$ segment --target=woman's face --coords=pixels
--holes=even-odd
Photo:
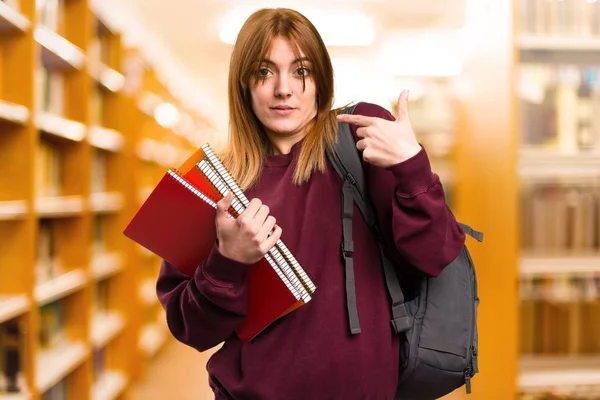
[[[301,51],[299,60],[296,56],[288,40],[277,36],[273,41],[265,59],[261,60],[258,76],[251,81],[252,110],[264,127],[269,137],[303,137],[306,133],[305,129],[308,123],[316,114],[316,88],[312,74],[312,66]]]

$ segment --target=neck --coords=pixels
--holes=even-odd
[[[274,154],[289,154],[293,146],[304,138],[306,134],[305,132],[301,132],[290,136],[281,136],[276,134],[270,133],[268,135],[272,150]]]

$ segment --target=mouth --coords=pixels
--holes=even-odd
[[[291,110],[295,109],[289,106],[274,106],[276,107],[271,107],[272,110],[276,110],[283,111]]]

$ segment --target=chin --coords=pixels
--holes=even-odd
[[[272,132],[279,135],[286,136],[295,134],[299,129],[298,125],[296,124],[288,123],[290,124],[274,124],[270,126],[266,126],[267,129]]]

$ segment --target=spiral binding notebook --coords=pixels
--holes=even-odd
[[[215,244],[216,236],[215,226],[216,204],[229,190],[235,195],[230,212],[233,219],[238,216],[249,203],[246,197],[215,155],[209,145],[205,144],[179,168],[169,169],[124,230],[125,235],[170,263],[188,276],[193,276],[198,266],[207,259]],[[259,262],[250,267],[248,274],[249,301],[247,318],[237,334],[241,341],[249,341],[276,320],[310,301],[316,287],[281,239]]]

